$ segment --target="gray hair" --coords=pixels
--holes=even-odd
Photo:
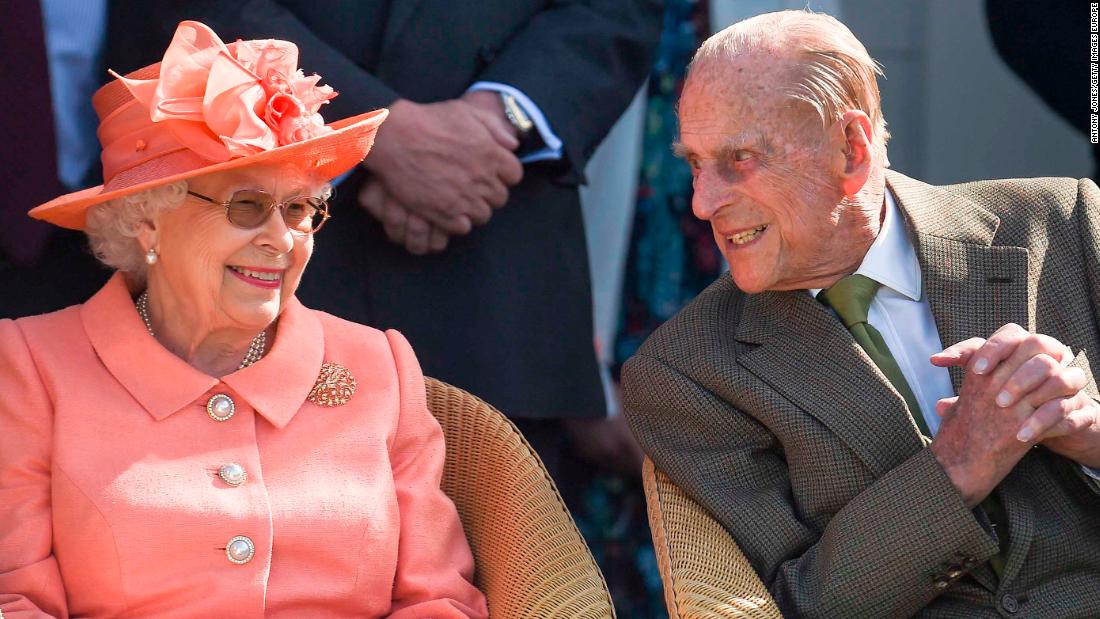
[[[830,16],[803,10],[791,10],[759,15],[733,25],[714,35],[702,44],[689,67],[689,73],[699,65],[715,60],[721,61],[745,52],[760,51],[791,55],[798,58],[787,95],[808,104],[819,116],[824,126],[839,119],[846,109],[858,109],[867,114],[871,121],[874,140],[884,156],[889,134],[881,108],[877,77],[883,74],[881,67],[868,53],[865,47],[844,24]]]
[[[181,180],[104,202],[93,207],[87,212],[85,230],[93,254],[103,263],[142,282],[146,279],[147,266],[144,260],[144,253],[137,240],[142,225],[153,220],[159,211],[176,207],[183,202],[188,190],[187,182]]]

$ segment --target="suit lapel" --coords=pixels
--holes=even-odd
[[[738,340],[760,346],[738,357],[738,363],[830,429],[855,452],[876,475],[882,475],[922,448],[923,442],[902,398],[835,317],[805,291],[748,295],[737,333]]]
[[[928,299],[942,344],[948,346],[974,336],[987,337],[1003,325],[1012,322],[1030,329],[1033,325],[1028,293],[1028,253],[1025,248],[991,245],[1000,222],[996,216],[965,198],[888,171],[887,182],[905,216],[921,269],[923,290]],[[965,371],[961,368],[951,368],[950,375],[957,394]]]
[[[974,336],[987,337],[1003,325],[1012,321],[1030,330],[1034,330],[1034,312],[1029,293],[1029,264],[1027,248],[992,245],[1000,220],[994,215],[965,198],[888,171],[887,182],[906,218],[921,267],[923,291],[927,296],[942,344],[948,346]],[[1014,500],[998,488],[996,492],[1009,518],[1010,541],[1003,581],[1008,582],[1019,572],[1034,534],[1034,515],[1026,504]],[[976,579],[991,590],[996,589],[996,580],[987,564],[971,572]],[[959,392],[965,372],[963,368],[950,368],[954,392]],[[1014,469],[1001,487],[1017,473]]]
[[[386,51],[397,39],[399,35],[415,12],[422,0],[391,0],[382,42],[380,58],[386,58]]]

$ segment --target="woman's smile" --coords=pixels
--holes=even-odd
[[[226,269],[239,279],[251,285],[267,289],[275,289],[280,288],[283,276],[284,269],[275,269],[255,267],[246,267],[234,265],[229,265]]]

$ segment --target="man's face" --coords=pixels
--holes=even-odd
[[[831,145],[818,117],[807,107],[783,95],[778,86],[787,77],[782,63],[774,58],[756,55],[719,66],[697,67],[685,86],[679,105],[680,143],[676,147],[693,168],[693,212],[699,219],[710,222],[716,242],[729,264],[732,277],[739,288],[748,293],[821,287],[831,284],[837,277],[854,271],[870,243],[860,243],[862,218],[850,214],[838,177],[843,168],[842,139]]]

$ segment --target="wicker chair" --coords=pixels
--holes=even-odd
[[[666,603],[671,619],[698,619],[727,618],[750,619],[783,619],[777,606],[740,549],[724,527],[646,458],[643,465],[643,478],[650,526],[664,589]]]
[[[426,379],[428,406],[441,425],[448,445],[442,487],[456,505],[476,562],[475,583],[486,596],[492,619],[546,618],[551,619],[602,619],[616,617],[604,578],[544,466],[514,425],[489,405],[463,390],[431,378]]]

